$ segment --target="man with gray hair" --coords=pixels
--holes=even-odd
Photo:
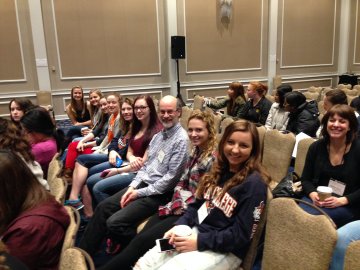
[[[97,206],[93,217],[89,223],[85,231],[79,246],[90,254],[95,254],[105,236],[109,237],[107,241],[107,252],[113,254],[119,251],[120,247],[125,247],[136,234],[137,226],[144,220],[152,215],[158,210],[158,206],[164,204],[170,200],[175,186],[180,178],[187,160],[188,137],[185,131],[181,126],[179,122],[179,118],[181,114],[181,108],[178,103],[176,98],[172,96],[165,96],[160,100],[158,115],[164,129],[155,135],[151,141],[148,148],[148,157],[144,165],[138,172],[136,176],[129,186],[103,201]]]

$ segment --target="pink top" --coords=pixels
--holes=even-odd
[[[49,140],[33,144],[32,145],[32,152],[34,156],[36,161],[40,164],[44,174],[44,178],[46,178],[49,164],[54,155],[57,153],[57,145],[55,139],[49,139]]]

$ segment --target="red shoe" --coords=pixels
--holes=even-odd
[[[110,255],[114,255],[120,252],[121,248],[119,243],[117,243],[109,238],[106,241],[106,253]]]

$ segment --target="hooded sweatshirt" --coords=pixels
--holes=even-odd
[[[305,102],[298,107],[296,111],[289,114],[289,119],[287,127],[287,130],[293,132],[294,134],[298,134],[302,132],[312,137],[316,137],[316,132],[320,125],[320,122],[318,118],[319,114],[317,102],[312,100],[313,101]]]
[[[20,260],[30,269],[58,269],[58,265],[66,230],[70,222],[69,216],[63,206],[56,202],[54,198],[32,209],[30,209],[20,214],[8,227],[2,237],[2,240],[8,248],[10,254]]]

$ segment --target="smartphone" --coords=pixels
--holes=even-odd
[[[100,177],[104,178],[105,177],[109,174],[110,171],[108,170],[104,170],[100,175]]]
[[[157,239],[156,241],[156,245],[158,252],[164,252],[172,250],[176,249],[172,246],[174,245],[169,244],[169,240],[171,239],[167,238],[164,238],[162,239]]]
[[[118,168],[122,165],[123,161],[120,157],[119,158],[117,155],[116,160],[115,166]]]

